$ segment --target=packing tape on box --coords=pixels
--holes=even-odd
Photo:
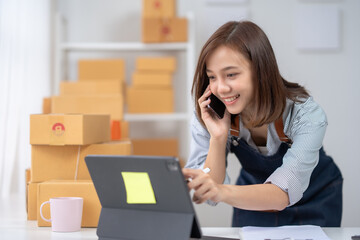
[[[171,26],[171,22],[169,18],[161,18],[158,20],[162,23],[160,25],[161,27],[160,32],[161,36],[161,40],[164,41],[171,41],[174,37],[172,33],[172,29],[173,30]]]
[[[78,150],[76,165],[75,172],[74,180],[77,180],[78,169],[79,167],[80,157],[81,145],[79,145]]]
[[[50,135],[49,137],[50,141],[50,145],[65,145],[66,135],[65,123],[65,119],[64,116],[60,116],[56,115],[57,116],[50,116],[49,119],[49,126],[51,130],[50,132],[49,130]]]

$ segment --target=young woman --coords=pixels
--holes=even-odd
[[[212,203],[224,202],[234,207],[233,226],[239,227],[247,225],[258,226],[274,226],[298,224],[311,224],[330,227],[339,227],[341,222],[342,208],[342,175],[332,158],[326,155],[322,147],[327,121],[325,113],[302,86],[286,81],[280,74],[272,47],[264,32],[255,23],[245,21],[241,22],[229,22],[220,27],[205,44],[200,54],[192,88],[196,109],[192,123],[192,139],[190,156],[187,164],[183,171],[184,177],[193,179],[188,184],[189,189],[195,189],[193,200],[197,203],[207,202]],[[236,185],[230,185],[226,171],[228,152],[235,154],[242,166]],[[211,93],[220,99],[226,106],[224,117],[219,119],[209,107]],[[201,170],[209,167],[209,174]]]

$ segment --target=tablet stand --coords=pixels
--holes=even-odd
[[[102,208],[97,231],[97,234],[100,240],[117,240],[121,239],[142,240],[146,239],[151,240],[187,240],[191,237],[200,239],[201,235],[196,218],[193,213],[187,213],[165,212],[142,210],[116,209],[114,208]]]

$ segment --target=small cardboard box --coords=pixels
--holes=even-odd
[[[126,121],[116,120],[112,120],[111,123],[111,140],[115,141],[120,140],[128,139],[129,137],[129,123]]]
[[[119,94],[117,95],[91,95],[93,96],[85,95],[78,95],[56,96],[52,97],[52,113],[71,113],[94,114],[110,114],[111,119],[123,119],[123,114],[124,96]]]
[[[152,72],[156,71],[156,73],[173,73],[176,69],[176,59],[173,57],[138,57],[136,60],[136,69],[140,72],[146,71],[147,72]]]
[[[25,182],[26,184],[30,182],[31,180],[31,169],[29,168],[28,167],[25,171]]]
[[[137,72],[133,73],[132,80],[132,82],[134,87],[153,87],[157,88],[166,87],[168,88],[172,86],[172,76],[170,73],[164,72],[154,72],[148,71],[146,72]]]
[[[165,156],[173,156],[178,157],[179,155],[179,144],[177,139],[173,139],[171,138],[169,139],[132,139],[133,149],[133,154],[136,155],[144,155]]]
[[[188,37],[187,22],[187,18],[144,18],[142,20],[142,42],[147,43],[175,42],[186,42]]]
[[[174,0],[143,0],[142,7],[143,5],[142,12],[142,16],[145,17],[170,18],[175,17],[176,15],[176,5],[175,7],[176,1]]]
[[[95,81],[86,81],[70,82],[62,81],[60,84],[60,95],[79,95],[108,94],[123,94],[124,92],[124,87],[123,85],[124,83],[117,80],[111,80],[97,81],[93,80]]]
[[[84,59],[78,61],[78,78],[80,81],[95,80],[101,81],[105,79],[116,79],[124,83],[125,75],[125,61],[122,59]]]
[[[173,89],[169,88],[153,89],[139,88],[129,87],[127,90],[127,99],[128,113],[167,113],[174,112],[174,96]]]
[[[106,142],[110,140],[110,115],[95,115],[73,114],[34,114],[30,116],[30,144],[59,145],[82,145],[102,142]]]
[[[186,165],[185,164],[184,160],[179,156],[179,143],[177,139],[170,138],[168,139],[133,139],[131,140],[133,145],[133,154],[136,155],[142,155],[163,156],[170,156],[177,157],[179,160],[180,167],[182,168]]]
[[[101,205],[100,203],[92,181],[47,181],[49,182],[38,183],[37,208],[37,218],[38,226],[51,226],[51,223],[43,220],[40,216],[40,206],[43,202],[47,201],[51,198],[58,197],[83,197],[83,210],[81,227],[97,227],[101,209]],[[46,218],[50,218],[50,209],[49,204],[45,204],[43,208],[43,216]]]
[[[43,114],[47,114],[51,113],[51,97],[46,97],[48,98],[43,98],[42,108],[42,112]]]
[[[111,142],[81,146],[58,146],[36,145],[32,145],[31,174],[31,182],[40,182],[52,180],[91,180],[85,161],[85,156],[93,154],[94,155],[132,155],[132,146],[130,141],[113,141]]]
[[[27,186],[27,220],[37,220],[37,191],[38,183],[34,183],[30,182]]]

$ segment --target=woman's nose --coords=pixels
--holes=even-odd
[[[217,89],[219,93],[225,93],[229,91],[230,89],[229,85],[223,80],[221,78],[219,82],[218,80],[218,84]]]

